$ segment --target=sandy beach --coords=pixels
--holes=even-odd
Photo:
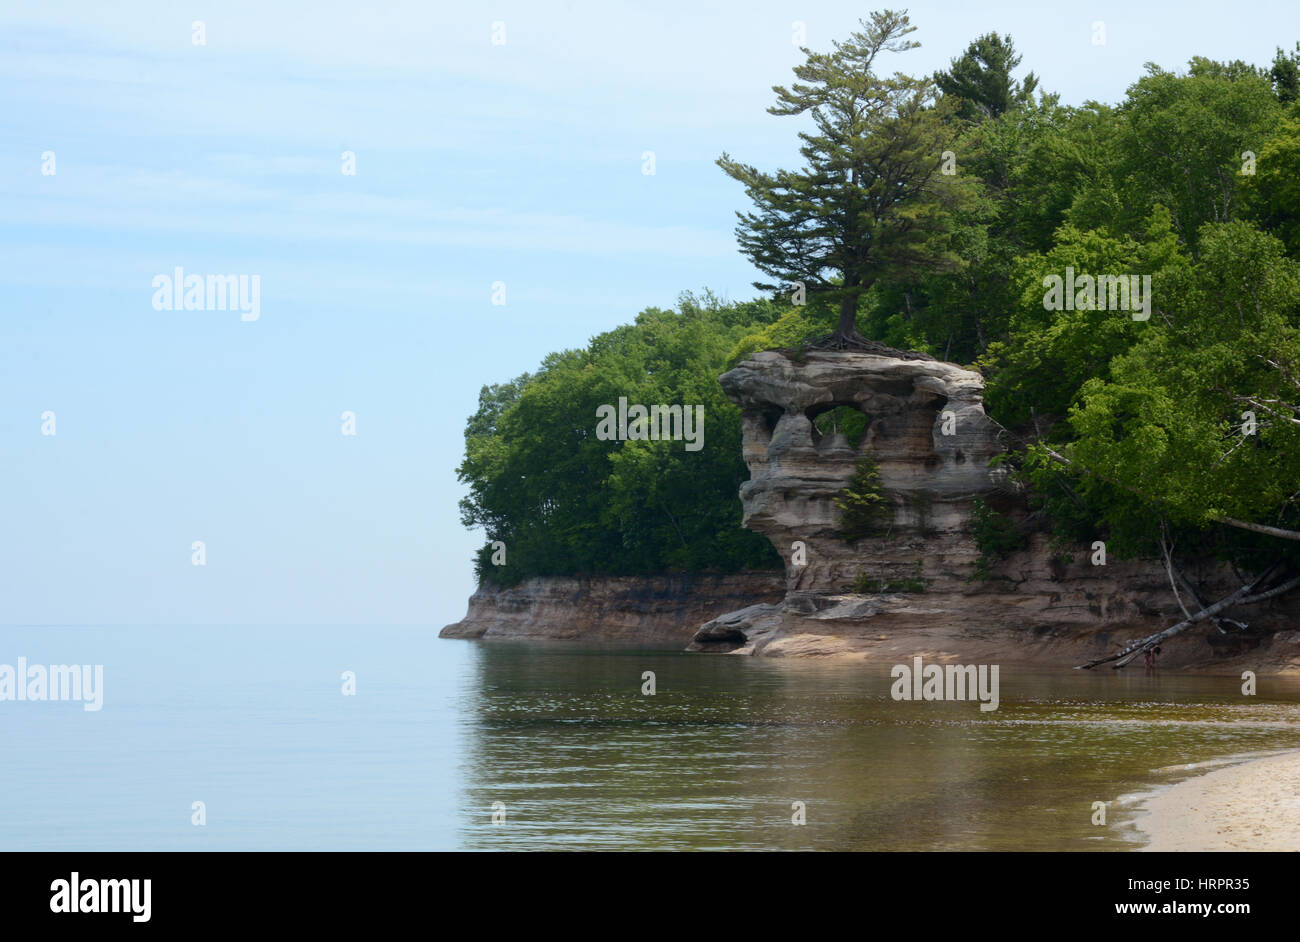
[[[1135,824],[1150,843],[1142,849],[1152,851],[1300,851],[1300,751],[1256,759],[1219,769],[1161,790],[1143,802],[1144,813]]]

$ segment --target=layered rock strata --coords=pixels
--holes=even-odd
[[[441,630],[440,637],[470,639],[521,639],[643,643],[682,646],[691,639],[699,625],[725,612],[757,602],[777,602],[783,597],[783,575],[779,572],[746,572],[720,575],[696,574],[638,577],[557,577],[529,579],[513,587],[480,586],[470,599],[466,618]]]
[[[1007,449],[1000,427],[984,413],[982,377],[976,372],[925,357],[849,352],[809,352],[798,358],[783,352],[758,352],[719,379],[726,393],[742,410],[743,452],[751,477],[740,489],[745,525],[767,536],[786,562],[786,596],[778,603],[753,604],[708,621],[695,635],[691,650],[773,654],[890,653],[917,653],[917,632],[923,632],[933,653],[979,651],[994,656],[1073,661],[1167,626],[1182,618],[1162,566],[1146,560],[1092,565],[1092,546],[1053,547],[1045,535],[1032,534],[1028,547],[995,565],[988,580],[973,580],[979,554],[970,523],[975,498],[1017,516],[1021,502],[988,459]],[[841,510],[835,505],[861,458],[869,453],[876,459],[888,508],[876,535],[850,543],[841,537]],[[815,422],[821,414],[845,405],[866,414],[866,430],[856,446],[834,430],[822,435]],[[1217,598],[1237,587],[1230,573],[1210,566],[1190,573],[1206,598]],[[1297,626],[1285,613],[1268,606],[1250,609],[1252,618],[1286,631]],[[1300,657],[1294,631],[1278,642]],[[1187,658],[1214,657],[1212,646],[1202,645]]]

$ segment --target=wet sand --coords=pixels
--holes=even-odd
[[[1210,772],[1158,791],[1142,803],[1146,813],[1135,822],[1139,831],[1151,841],[1142,849],[1150,851],[1300,851],[1300,751],[1260,758]]]

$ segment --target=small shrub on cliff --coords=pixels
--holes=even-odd
[[[802,343],[808,336],[833,329],[836,313],[824,301],[811,299],[808,305],[790,308],[774,322],[757,328],[746,335],[733,346],[727,358],[728,367],[733,366],[758,351],[785,349],[790,351],[796,362],[803,362],[806,346]]]
[[[877,463],[872,456],[868,455],[861,458],[851,479],[834,503],[842,511],[841,536],[846,542],[853,542],[876,532],[884,517],[889,501],[882,493]]]
[[[923,491],[912,495],[907,502],[915,515],[917,528],[923,536],[930,537],[935,535],[935,530],[932,525],[931,514],[933,502],[930,496]]]
[[[977,498],[973,501],[972,520],[972,529],[975,541],[980,553],[972,579],[983,581],[990,577],[992,566],[1015,551],[1023,548],[1028,544],[1025,535],[1018,530],[1010,519],[989,506],[984,500]]]
[[[857,594],[900,593],[922,593],[926,592],[927,582],[921,578],[904,578],[887,581],[870,578],[864,571],[858,571],[850,590]]]

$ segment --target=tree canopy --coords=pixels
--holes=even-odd
[[[727,400],[716,380],[740,336],[775,319],[779,310],[766,300],[728,305],[707,294],[702,299],[683,294],[677,310],[646,309],[633,323],[594,337],[586,348],[548,355],[537,372],[481,389],[478,409],[466,424],[464,457],[457,474],[470,491],[460,504],[465,526],[482,526],[489,540],[479,552],[476,566],[480,579],[508,584],[533,575],[605,574],[779,567],[779,558],[767,540],[740,526],[739,486],[748,477],[741,453],[739,410]],[[618,404],[621,397],[634,404],[703,406],[703,447],[687,451],[682,440],[602,440],[596,433],[598,407]],[[504,544],[504,565],[493,565],[493,540]]]
[[[1027,486],[1034,518],[1064,541],[1105,539],[1116,554],[1159,554],[1165,539],[1251,565],[1281,559],[1300,564],[1300,77],[1300,44],[1265,67],[1193,57],[1181,72],[1149,64],[1120,102],[1063,104],[1030,74],[1016,79],[1020,58],[1010,36],[982,34],[933,79],[885,71],[884,62],[915,47],[907,15],[883,11],[825,54],[809,51],[769,112],[812,122],[799,136],[805,167],[768,173],[722,155],[721,169],[743,184],[753,208],[738,215],[737,242],[766,280],[767,299],[739,304],[685,298],[677,311],[649,310],[578,351],[552,354],[534,374],[485,389],[466,431],[466,521],[509,545],[511,574],[775,565],[767,542],[741,529],[737,488],[744,479],[738,416],[715,382],[727,365],[757,350],[814,346],[916,349],[984,372],[988,412],[1022,443],[1005,461]],[[699,456],[662,442],[604,442],[593,436],[595,407],[623,396],[650,402],[705,403],[709,430]],[[1150,281],[1148,318],[1101,303],[1050,305],[1044,287],[1067,272]],[[797,282],[807,287],[806,305],[793,298]]]

